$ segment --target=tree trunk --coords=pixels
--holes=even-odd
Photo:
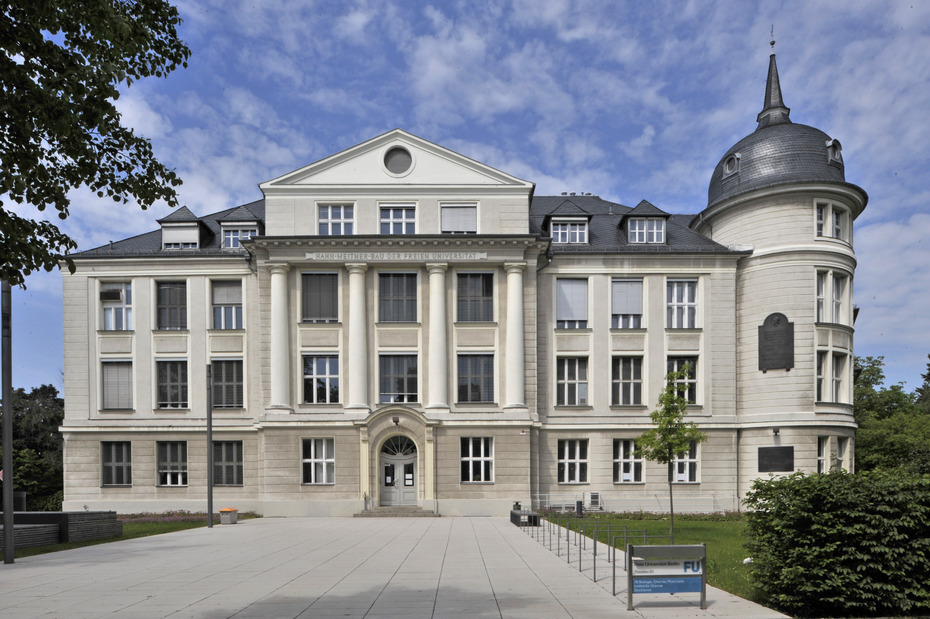
[[[673,494],[673,472],[674,464],[670,461],[668,465],[668,479],[670,503],[670,544],[674,544],[674,517]]]

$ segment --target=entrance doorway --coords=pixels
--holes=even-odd
[[[388,439],[382,447],[380,455],[380,497],[382,506],[411,505],[417,505],[417,452],[415,443],[410,439],[404,436],[393,436]]]

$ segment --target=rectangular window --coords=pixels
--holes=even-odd
[[[379,322],[417,322],[417,275],[413,273],[380,273],[379,278]]]
[[[241,241],[245,241],[257,235],[257,228],[247,228],[243,229],[223,229],[223,248],[241,248]]]
[[[214,486],[239,486],[243,485],[243,441],[213,441]]]
[[[102,486],[130,486],[132,482],[131,451],[131,442],[101,442]]]
[[[849,441],[849,439],[845,437],[837,437],[837,451],[836,466],[837,470],[847,470],[847,452]]]
[[[164,249],[169,250],[181,250],[198,249],[198,242],[165,242],[164,245]]]
[[[132,287],[130,282],[113,282],[111,283],[102,283],[100,295],[103,313],[103,330],[112,331],[124,331],[132,330]]]
[[[468,204],[441,204],[441,232],[445,234],[475,234],[477,231],[477,205],[473,203]]]
[[[816,206],[816,236],[823,236],[827,205],[823,203],[818,203]]]
[[[819,350],[817,353],[816,381],[816,401],[824,401],[825,391],[824,392],[825,384],[827,353]]]
[[[457,321],[462,322],[493,322],[493,273],[460,273],[457,277]]]
[[[243,365],[241,360],[212,361],[213,395],[213,408],[244,408]]]
[[[683,391],[680,392],[690,405],[697,403],[697,382],[696,378],[697,372],[697,357],[669,357],[667,360],[667,372],[681,372],[687,366],[690,368],[687,375],[676,381],[677,384],[683,387]]]
[[[188,386],[187,361],[157,361],[157,393],[158,399],[157,408],[170,408],[179,409],[188,407]]]
[[[494,402],[493,386],[494,382],[493,355],[484,354],[482,355],[458,355],[458,402],[462,403],[471,402]]]
[[[832,401],[838,403],[846,401],[844,394],[844,382],[846,359],[846,355],[837,353],[834,353],[832,357],[833,365],[832,390]]]
[[[817,272],[816,293],[816,322],[825,322],[826,300],[826,290],[827,272]]]
[[[568,222],[559,222],[553,221],[551,225],[551,234],[553,243],[562,244],[582,244],[588,242],[588,221]]]
[[[304,392],[303,403],[320,404],[339,403],[339,371],[338,356],[319,356],[303,355]]]
[[[493,449],[493,439],[489,437],[461,437],[461,483],[488,483],[494,481],[493,472],[494,464]]]
[[[380,209],[380,228],[381,234],[388,235],[400,235],[415,234],[415,220],[416,210],[414,204],[397,204],[395,205],[382,205]]]
[[[611,296],[612,328],[637,329],[642,327],[642,296],[643,284],[642,280],[633,280],[613,279],[611,283]]]
[[[319,235],[324,236],[352,235],[354,227],[354,205],[319,205]]]
[[[829,471],[828,452],[829,437],[821,436],[817,440],[817,473],[825,473]]]
[[[612,362],[612,392],[611,405],[642,405],[642,357],[613,357]]]
[[[334,438],[304,438],[302,442],[302,484],[334,484]]]
[[[557,304],[556,313],[556,328],[587,328],[588,304],[588,279],[565,279],[561,278],[556,280],[556,298]]]
[[[587,358],[557,358],[556,392],[556,405],[561,406],[579,406],[588,404]]]
[[[183,440],[173,442],[157,442],[158,473],[158,486],[188,486],[187,455],[187,444]]]
[[[587,454],[588,448],[588,439],[559,439],[557,443],[558,456],[558,483],[587,483],[588,458]]]
[[[133,408],[132,380],[132,363],[128,361],[104,361],[102,365],[102,383],[103,389],[102,406],[103,410],[127,410]]]
[[[665,219],[661,218],[633,218],[629,220],[629,243],[634,244],[657,243],[665,243]]]
[[[698,462],[697,443],[692,441],[688,450],[678,453],[673,460],[673,481],[676,483],[693,483],[697,482],[697,472]]]
[[[845,220],[846,212],[835,207],[832,210],[832,219],[833,225],[832,227],[833,237],[840,240],[845,240]]]
[[[235,330],[243,328],[242,297],[242,281],[212,281],[213,329]]]
[[[613,479],[614,483],[643,483],[643,458],[637,458],[635,454],[636,446],[634,440],[614,439],[613,444]]]
[[[839,324],[846,324],[844,313],[844,305],[847,277],[833,273],[833,322]]]
[[[379,357],[380,373],[380,379],[379,402],[418,402],[417,379],[417,355],[390,355],[384,354]]]
[[[697,280],[668,280],[667,285],[667,327],[673,329],[691,329],[696,328],[697,303],[696,298]]]
[[[157,282],[157,330],[183,330],[187,328],[186,282]]]
[[[303,273],[301,277],[301,310],[303,322],[318,323],[331,323],[338,322],[338,276],[334,273]]]

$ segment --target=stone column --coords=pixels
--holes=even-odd
[[[367,342],[368,330],[368,318],[366,308],[366,273],[368,265],[364,263],[350,263],[346,265],[349,275],[348,342],[348,351],[347,368],[348,390],[346,408],[369,410],[368,377],[369,358]]]
[[[448,363],[447,322],[445,274],[449,265],[445,263],[426,263],[429,276],[429,334],[428,357],[423,364],[429,376],[429,387],[427,408],[449,408],[448,400]]]
[[[525,408],[525,368],[524,329],[523,275],[526,267],[526,263],[508,263],[504,265],[507,276],[506,330],[505,351],[506,365],[504,372],[506,383],[505,390],[506,408]]]
[[[288,280],[289,264],[273,264],[268,267],[271,275],[271,300],[270,351],[270,378],[271,382],[270,397],[270,408],[278,408],[291,409],[289,366],[289,333]]]

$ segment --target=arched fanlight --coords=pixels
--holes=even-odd
[[[389,438],[382,446],[381,452],[390,455],[411,455],[416,453],[416,445],[411,439],[405,436],[396,435]]]

